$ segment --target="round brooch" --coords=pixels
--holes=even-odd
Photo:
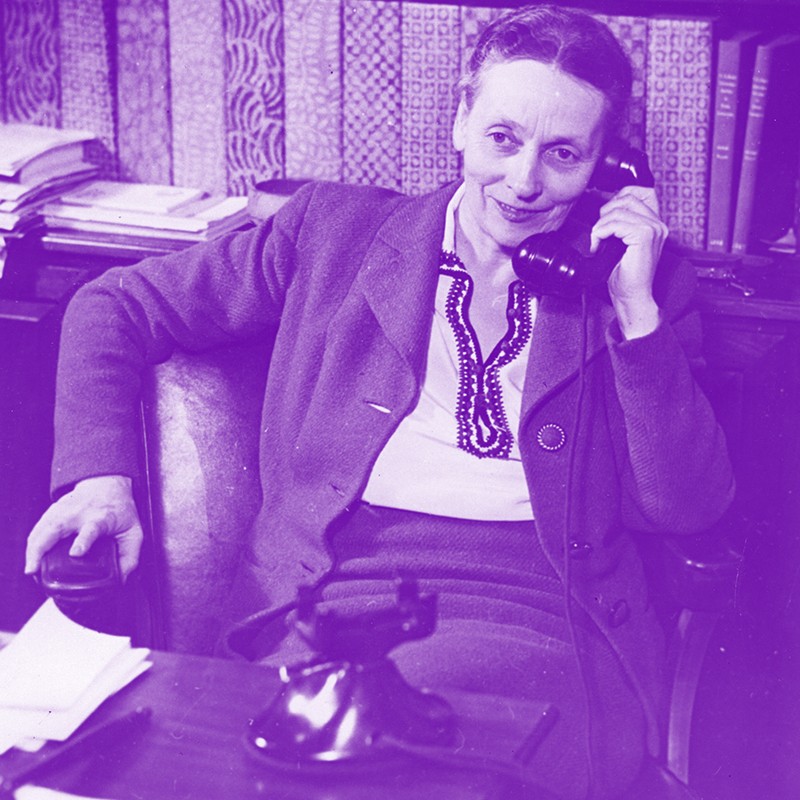
[[[566,441],[566,435],[564,429],[558,425],[551,422],[540,427],[536,435],[537,442],[539,446],[548,451],[556,451],[562,448]]]

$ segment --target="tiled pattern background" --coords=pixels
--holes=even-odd
[[[108,173],[127,179],[198,186],[216,192],[245,193],[255,180],[268,177],[306,177],[376,184],[413,193],[424,192],[458,176],[459,164],[450,142],[450,126],[455,107],[453,88],[460,68],[483,25],[500,12],[496,9],[392,0],[3,0],[0,7],[0,118],[91,129],[102,139]],[[633,61],[636,80],[626,133],[634,144],[647,146],[656,173],[666,222],[684,243],[702,247],[706,212],[712,30],[708,21],[599,15],[614,31]]]
[[[401,181],[401,91],[402,57],[400,46],[401,35],[401,6],[390,0],[344,0],[342,48],[343,80],[343,178],[346,182],[376,184],[399,190]]]

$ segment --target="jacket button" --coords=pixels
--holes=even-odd
[[[571,558],[578,560],[582,560],[588,557],[593,552],[593,546],[591,543],[583,541],[571,540],[569,543],[569,547],[568,552]]]
[[[536,435],[536,439],[539,446],[548,451],[557,451],[566,443],[566,435],[564,429],[558,425],[551,422],[540,427]]]
[[[608,620],[610,627],[615,628],[620,626],[627,621],[630,615],[630,609],[626,600],[620,598],[611,608],[608,616]]]

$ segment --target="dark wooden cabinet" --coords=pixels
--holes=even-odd
[[[52,447],[52,417],[59,315],[54,304],[14,303],[0,301],[0,373],[3,377],[0,386],[0,524],[2,528],[2,553],[0,557],[0,629],[15,629],[35,608],[41,597],[31,579],[23,575],[25,536],[47,504],[49,464]]]
[[[46,268],[37,249],[22,245],[12,250],[0,288],[0,630],[17,630],[42,601],[43,596],[32,579],[23,574],[25,541],[29,532],[49,503],[49,472],[53,443],[53,416],[57,354],[61,321],[66,304],[74,289],[90,276],[90,270],[67,267]]]
[[[737,480],[737,499],[719,526],[743,554],[733,605],[718,624],[704,667],[698,695],[693,736],[696,786],[707,800],[742,800],[753,797],[795,797],[800,789],[800,773],[794,756],[800,743],[800,683],[796,667],[800,655],[800,496],[800,265],[798,261],[786,263],[786,270],[774,265],[751,281],[760,285],[757,294],[748,298],[719,286],[702,284],[698,302],[703,310],[705,355],[708,365],[705,386],[727,435]]]
[[[768,280],[761,293],[747,299],[715,286],[702,288],[699,300],[704,313],[704,349],[708,364],[707,389],[726,434],[737,477],[737,496],[733,507],[723,523],[745,555],[741,585],[740,609],[751,610],[796,637],[790,617],[797,614],[800,569],[800,373],[800,261],[791,261],[780,276],[777,267],[766,267],[775,273],[771,287]]]

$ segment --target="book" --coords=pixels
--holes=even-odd
[[[173,233],[180,232],[200,234],[219,228],[231,228],[248,221],[246,197],[208,197],[184,204],[171,214],[153,214],[141,211],[73,204],[66,202],[55,202],[47,204],[44,209],[47,225],[58,226],[61,222],[72,221],[71,227],[78,227],[74,223],[82,222],[107,225],[110,231],[123,232],[131,228]]]
[[[742,109],[746,107],[748,91],[751,80],[757,33],[751,31],[739,31],[731,35],[720,38],[717,47],[717,66],[712,135],[710,174],[709,179],[709,207],[706,248],[710,251],[729,252],[731,245],[733,210],[740,163],[740,151],[744,130]]]
[[[82,236],[86,238],[104,238],[113,237],[120,241],[135,239],[194,243],[218,236],[241,227],[249,222],[249,217],[245,216],[232,223],[202,231],[185,231],[127,225],[111,222],[96,222],[88,220],[80,220],[49,216],[44,214],[44,224],[47,233],[63,233],[69,231],[75,236]]]
[[[35,206],[15,211],[0,211],[0,233],[16,232],[29,229],[38,219],[38,211],[40,206]]]
[[[96,174],[99,168],[95,165],[87,163],[78,171],[54,177],[37,185],[0,181],[0,211],[15,211],[26,204],[45,197],[52,198],[86,181]]]
[[[63,194],[61,202],[98,208],[157,214],[169,214],[187,205],[191,202],[205,197],[206,193],[201,189],[167,185],[140,183],[130,183],[106,180],[96,180],[76,190]]]
[[[736,199],[731,248],[731,252],[737,254],[746,253],[750,246],[754,206],[756,197],[756,185],[759,162],[761,156],[768,88],[770,84],[774,54],[781,49],[797,43],[797,36],[786,34],[759,43],[756,52],[741,159],[741,167]],[[775,102],[788,103],[793,110],[796,106],[796,98],[779,98],[776,91]],[[796,152],[790,163],[784,165],[789,170],[795,167],[797,158]],[[772,190],[762,185],[766,193]]]
[[[129,239],[150,239],[165,242],[204,242],[248,225],[251,221],[247,215],[228,224],[201,231],[187,231],[165,230],[161,228],[149,228],[133,225],[122,225],[112,222],[93,222],[89,220],[66,219],[62,217],[50,217],[45,214],[44,225],[48,233],[71,231],[77,234],[105,239],[111,236],[124,240]]]
[[[773,50],[765,107],[760,150],[757,167],[751,226],[750,241],[760,248],[762,243],[784,249],[790,246],[793,230],[800,220],[800,117],[796,111],[800,98],[800,37],[795,36],[776,46]]]
[[[51,195],[45,194],[19,204],[13,209],[0,208],[0,231],[7,232],[17,231],[29,228],[35,223],[40,222],[42,208],[51,199]]]
[[[699,249],[705,245],[708,207],[708,182],[711,94],[711,72],[713,57],[713,21],[702,18],[654,18],[648,20],[647,52],[647,68],[646,147],[655,179],[662,218],[670,230],[671,236],[678,244]]]
[[[28,184],[43,180],[53,174],[53,170],[62,170],[57,174],[63,174],[66,165],[83,162],[84,144],[95,139],[94,134],[84,131],[59,129],[25,123],[9,123],[0,125],[0,175]]]

